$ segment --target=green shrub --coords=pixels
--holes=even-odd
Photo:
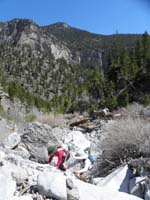
[[[145,95],[144,98],[143,102],[145,106],[146,106],[150,105],[150,95]]]
[[[124,107],[126,107],[129,103],[129,95],[127,91],[123,92],[118,98],[118,102],[119,106]]]
[[[116,96],[109,96],[111,97],[107,98],[106,103],[106,107],[107,107],[111,110],[117,109],[118,105],[117,98]]]

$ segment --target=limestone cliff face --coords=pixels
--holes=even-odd
[[[0,28],[0,44],[2,45],[9,46],[9,47],[13,46],[13,48],[18,47],[23,48],[24,46],[28,46],[32,49],[32,53],[36,54],[35,53],[35,51],[45,52],[48,51],[52,54],[55,60],[62,58],[64,58],[65,59],[67,63],[76,64],[83,64],[85,63],[92,66],[93,64],[91,63],[95,63],[102,64],[102,59],[102,48],[100,47],[96,49],[95,48],[94,46],[89,48],[89,46],[87,43],[87,47],[79,44],[83,36],[83,41],[84,39],[84,34],[78,41],[78,36],[79,34],[80,36],[80,31],[77,35],[71,36],[73,29],[73,28],[68,25],[64,23],[58,23],[57,25],[45,27],[40,27],[31,20],[23,19],[14,19],[14,20],[6,22],[7,23],[1,23]],[[64,31],[67,31],[69,35],[74,38],[74,42],[66,40],[66,35],[65,37]],[[62,32],[62,38],[56,36],[59,36],[56,34],[61,34]],[[64,34],[65,38],[63,40],[63,36]],[[68,30],[72,32],[69,33]],[[71,42],[72,46],[69,44]],[[56,33],[55,29],[57,29]],[[92,41],[88,41],[89,43]],[[81,34],[82,36],[82,31]]]
[[[70,26],[68,24],[59,22],[55,24],[43,27],[42,27],[44,31],[45,31],[49,34],[51,34],[57,38],[57,40],[65,43],[66,47],[68,47],[71,53],[70,56],[73,65],[74,64],[80,64],[85,65],[89,67],[93,66],[96,64],[103,66],[102,65],[102,55],[103,49],[100,35],[92,34],[88,32],[77,29]],[[97,42],[98,40],[98,44]]]
[[[0,25],[0,44],[3,45],[11,47],[13,44],[13,48],[18,47],[22,48],[21,49],[25,46],[29,46],[32,50],[32,51],[35,55],[35,51],[43,52],[47,51],[51,52],[55,59],[62,58],[64,58],[68,63],[71,59],[71,53],[70,51],[63,42],[57,40],[54,36],[50,34],[46,34],[39,26],[32,21],[30,20],[17,19],[4,23]]]

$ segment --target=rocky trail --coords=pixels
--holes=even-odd
[[[38,121],[26,124],[20,127],[16,127],[13,130],[13,124],[9,124],[3,119],[1,119],[0,129],[1,133],[0,150],[0,200],[86,200],[128,200],[149,199],[149,197],[142,197],[143,193],[140,193],[141,189],[141,185],[136,183],[139,178],[135,177],[132,170],[128,168],[126,164],[122,165],[105,177],[97,177],[96,172],[102,149],[100,147],[100,143],[106,135],[105,128],[113,123],[113,120],[104,120],[96,119],[92,121],[87,120],[85,123],[82,123],[78,126],[69,126],[72,122],[68,119],[68,124],[64,127],[54,127],[38,122]],[[70,146],[70,152],[71,156],[68,162],[68,167],[73,161],[72,153],[80,149],[85,149],[90,148],[95,160],[93,171],[92,183],[86,183],[76,177],[73,172],[78,166],[69,167],[65,172],[63,172],[55,168],[56,159],[55,158],[51,165],[48,164],[48,155],[47,148],[50,146],[57,146],[61,144],[65,146]],[[130,165],[134,167],[139,164],[134,162]],[[148,181],[145,182],[149,185]],[[77,121],[74,118],[73,121]]]

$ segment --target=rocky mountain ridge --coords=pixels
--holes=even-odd
[[[103,75],[108,63],[108,54],[117,36],[120,40],[121,48],[132,49],[135,45],[136,40],[142,37],[139,35],[113,35],[107,36],[89,33],[89,32],[74,28],[64,23],[57,23],[52,25],[41,27],[39,26],[31,20],[25,19],[15,19],[10,21],[0,24],[0,68],[1,74],[0,81],[5,90],[12,99],[15,95],[27,102],[28,106],[36,104],[39,108],[43,106],[46,111],[56,110],[58,112],[65,112],[68,110],[77,110],[80,108],[86,109],[96,102],[98,107],[102,106],[108,101],[103,99],[103,96],[107,96],[106,91],[100,91],[98,88],[105,90],[106,86],[102,86]],[[100,87],[90,81],[94,82],[96,77],[91,77],[91,74],[98,76]],[[98,89],[98,92],[92,92],[90,87],[91,84]],[[95,69],[95,65],[100,72],[93,72]]]
[[[47,26],[41,27],[31,20],[25,19],[15,19],[10,21],[0,24],[0,43],[3,47],[3,45],[8,46],[8,48],[14,47],[21,48],[20,50],[28,46],[32,49],[32,53],[36,58],[40,56],[40,52],[46,54],[49,52],[56,60],[60,58],[64,58],[67,63],[74,64],[78,64],[87,65],[91,67],[97,64],[102,66],[100,67],[104,67],[103,61],[104,61],[103,55],[104,55],[106,50],[110,48],[115,38],[113,35],[107,36],[95,34],[72,27],[65,23],[58,23]],[[122,45],[128,48],[132,48],[136,41],[140,36],[136,34],[120,34],[119,36],[121,39]]]

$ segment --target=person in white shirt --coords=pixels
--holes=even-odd
[[[92,169],[93,165],[88,157],[88,153],[87,155],[84,151],[81,150],[76,154],[72,156],[81,163],[82,168],[79,170],[74,171],[74,174],[81,179],[82,179],[83,175],[84,177],[87,176],[87,174],[90,175],[86,172],[89,172],[90,169]]]

